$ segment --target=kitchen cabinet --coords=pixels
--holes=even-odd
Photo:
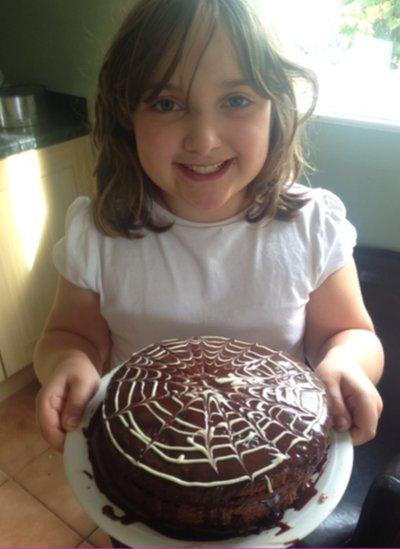
[[[33,350],[50,309],[56,287],[57,273],[52,263],[51,252],[53,246],[64,233],[64,223],[66,210],[75,197],[81,195],[91,195],[94,185],[92,173],[94,164],[90,139],[87,135],[41,149],[32,150],[12,155],[0,160],[0,351],[5,377],[10,377],[32,362]]]

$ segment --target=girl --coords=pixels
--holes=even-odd
[[[316,86],[312,74],[286,59],[273,43],[251,3],[244,0],[139,0],[120,29],[107,55],[100,74],[94,135],[98,150],[96,199],[79,197],[67,212],[66,235],[55,247],[53,256],[60,278],[55,303],[34,354],[35,371],[43,386],[37,398],[38,418],[44,437],[52,447],[62,450],[66,431],[77,427],[86,404],[98,387],[101,372],[128,359],[135,350],[165,338],[212,334],[259,342],[309,360],[326,386],[335,428],[349,431],[356,446],[373,438],[383,405],[375,386],[383,370],[383,351],[363,302],[352,255],[356,232],[345,217],[345,208],[335,195],[321,189],[310,190],[297,183],[304,163],[299,144],[299,126],[314,110]],[[298,78],[309,83],[314,91],[313,105],[301,120],[296,107],[294,87]]]

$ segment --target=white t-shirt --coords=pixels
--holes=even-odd
[[[132,353],[151,343],[174,337],[182,338],[197,335],[217,335],[261,343],[273,348],[289,352],[303,360],[303,339],[305,327],[305,309],[310,295],[327,277],[350,261],[356,240],[356,231],[346,218],[346,211],[339,198],[327,190],[306,188],[296,184],[295,189],[310,191],[311,200],[292,221],[265,220],[252,224],[245,221],[243,212],[225,221],[209,223],[193,222],[178,218],[155,203],[154,210],[158,219],[174,220],[174,227],[163,233],[147,232],[145,238],[132,240],[122,237],[107,237],[96,230],[91,217],[91,200],[86,197],[78,197],[69,208],[66,218],[66,235],[54,246],[53,257],[56,268],[63,277],[80,287],[92,290],[100,295],[101,312],[111,330],[113,345],[111,365],[115,366],[129,358]]]

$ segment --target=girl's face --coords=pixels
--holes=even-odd
[[[193,80],[188,101],[186,97],[191,72],[184,67],[191,67],[197,60],[201,42],[195,40],[185,60],[180,62],[168,85],[151,104],[143,102],[151,94],[151,88],[144,96],[132,118],[139,159],[144,170],[161,192],[164,203],[171,212],[178,216],[192,221],[203,222],[221,221],[235,215],[247,205],[245,195],[246,186],[255,178],[264,165],[268,151],[270,119],[270,101],[258,95],[245,80],[236,58],[235,52],[226,33],[221,28],[214,35],[201,59]],[[150,83],[150,88],[160,81],[166,69],[166,64],[161,64],[156,70]]]

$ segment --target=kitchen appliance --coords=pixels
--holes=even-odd
[[[6,86],[0,87],[0,128],[7,128],[7,129],[28,127],[37,125],[46,121],[48,116],[48,110],[46,102],[46,90],[44,86],[33,84],[20,84],[22,85]]]

